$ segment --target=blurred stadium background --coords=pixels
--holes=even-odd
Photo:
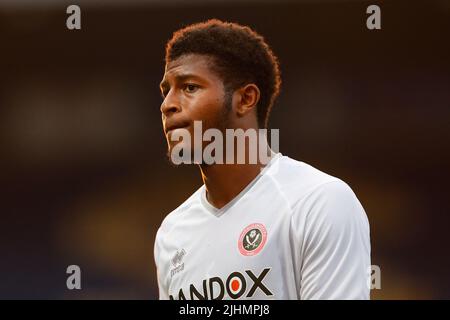
[[[450,141],[450,1],[414,1],[188,1],[76,1],[82,11],[82,31],[68,31],[65,26],[67,1],[1,1],[0,5],[0,219],[0,298],[77,299],[156,299],[157,295],[153,251],[155,233],[163,218],[202,184],[196,167],[173,168],[167,164],[159,108],[161,100],[158,87],[163,71],[164,45],[174,31],[184,25],[214,17],[249,25],[265,36],[280,59],[283,76],[282,93],[272,113],[271,127],[280,129],[280,145],[282,153],[313,165],[348,182],[361,200],[371,223],[372,263],[381,266],[382,277],[381,290],[372,290],[373,299],[450,299],[449,213]],[[369,4],[381,5],[382,31],[366,30],[366,9]],[[66,267],[72,264],[80,265],[82,272],[82,290],[66,290]]]

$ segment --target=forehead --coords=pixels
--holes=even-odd
[[[207,80],[221,80],[213,69],[214,61],[212,57],[206,55],[196,54],[186,54],[188,55],[183,55],[176,59],[166,64],[165,68],[164,79],[169,80],[170,78],[185,75],[193,75],[204,78]]]

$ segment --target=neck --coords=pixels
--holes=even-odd
[[[220,209],[237,196],[250,182],[254,180],[261,171],[267,164],[261,162],[259,156],[256,164],[224,164],[200,165],[201,175],[206,188],[207,201],[215,207]],[[270,154],[270,160],[275,154],[267,145],[267,154]]]

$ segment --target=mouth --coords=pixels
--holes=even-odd
[[[173,124],[175,125],[170,125],[165,128],[165,132],[167,136],[170,132],[171,132],[177,129],[184,129],[188,127],[190,125],[186,124]]]

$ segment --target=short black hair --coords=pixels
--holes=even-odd
[[[172,38],[167,42],[165,60],[166,64],[186,54],[203,54],[211,56],[214,60],[217,71],[223,80],[226,91],[233,91],[249,83],[255,83],[260,90],[260,98],[257,108],[258,123],[260,127],[267,127],[269,115],[275,100],[279,93],[281,84],[281,79],[278,59],[265,41],[263,37],[248,27],[235,23],[226,22],[216,19],[211,19],[204,22],[193,24],[174,32]]]

